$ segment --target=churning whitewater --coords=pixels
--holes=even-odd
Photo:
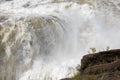
[[[80,64],[80,60],[83,55],[87,54],[90,48],[95,48],[99,51],[105,50],[108,45],[112,49],[116,48],[120,48],[120,11],[120,0],[0,0],[0,80],[59,80],[68,77],[72,77],[77,72],[76,67]]]

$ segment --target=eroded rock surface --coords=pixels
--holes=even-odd
[[[99,76],[100,80],[120,80],[120,71],[119,73],[120,69],[120,49],[116,49],[114,50],[104,51],[92,54],[90,54],[83,56],[82,60],[81,61],[81,75],[85,76],[86,75],[90,75],[94,77],[97,76],[97,79]]]
[[[72,78],[68,78],[62,79],[60,80],[120,80],[120,49],[114,49],[116,50],[103,51],[96,53],[90,54],[83,56],[82,60],[81,61],[81,66],[80,73],[76,75]]]

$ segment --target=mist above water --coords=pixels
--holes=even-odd
[[[105,50],[108,45],[110,49],[119,48],[120,32],[119,22],[120,18],[119,14],[120,14],[120,0],[113,1],[115,0],[33,0],[35,1],[29,0],[10,0],[12,1],[1,0],[0,3],[0,48],[1,46],[0,53],[0,79],[3,80],[58,80],[67,77],[73,76],[76,72],[76,68],[80,63],[80,61],[83,55],[88,54],[88,51],[90,51],[90,48],[96,48],[97,51]]]

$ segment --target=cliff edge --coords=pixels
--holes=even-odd
[[[83,56],[82,60],[81,61],[81,75],[86,76],[93,76],[95,78],[96,76],[96,80],[98,79],[103,80],[120,80],[120,49],[116,49],[114,50],[104,51],[96,53],[90,54]]]
[[[97,53],[89,54],[88,54],[84,56],[83,57],[81,61],[81,66],[80,73],[79,73],[72,78],[61,79],[64,80],[120,80],[120,49],[113,49],[115,50],[102,51]]]

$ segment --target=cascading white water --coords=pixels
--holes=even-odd
[[[113,1],[115,0],[33,0],[0,0],[0,80],[58,80],[67,77],[73,76],[76,72],[76,68],[79,63],[80,65],[80,60],[83,55],[87,54],[90,48],[96,48],[97,51],[105,49],[108,45],[112,49],[116,48],[120,48],[119,46],[120,34],[120,21],[119,23],[120,18],[119,14],[120,14],[120,0]]]

